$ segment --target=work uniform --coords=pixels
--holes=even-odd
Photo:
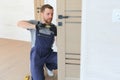
[[[56,26],[52,24],[48,26],[50,26],[49,28],[44,25],[41,23],[39,23],[37,22],[35,34],[35,42],[33,42],[34,44],[31,50],[30,60],[31,68],[32,79],[35,80],[42,80],[46,79],[44,77],[44,71],[43,67],[45,63],[46,65],[46,67],[50,70],[58,69],[57,68],[57,52],[54,52],[52,48],[54,41],[54,39],[57,34]]]

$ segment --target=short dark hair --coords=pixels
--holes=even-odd
[[[52,6],[48,4],[44,4],[41,8],[41,12],[45,12],[43,11],[47,8],[49,9],[53,9],[53,7]]]

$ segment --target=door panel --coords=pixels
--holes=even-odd
[[[57,30],[58,30],[57,43],[58,41],[57,47],[58,45],[58,79],[61,80],[79,80],[80,78],[80,49],[81,45],[80,47],[81,37],[81,10],[82,12],[81,7],[81,0],[57,0],[57,6],[58,20],[56,21],[62,25],[58,25]],[[62,18],[59,18],[59,15],[62,15]]]
[[[80,61],[75,59],[67,58],[66,57],[66,62],[65,60],[66,64],[74,65],[79,64],[80,64]],[[78,69],[79,71],[79,68]]]
[[[66,23],[66,38],[65,36],[66,42],[66,51],[64,52],[69,53],[74,53],[77,54],[75,53],[79,54],[80,52],[80,24],[74,22],[72,23],[71,21],[70,23]]]
[[[66,64],[66,78],[69,78],[69,80],[72,80],[72,78],[75,78],[80,80],[79,77],[78,73],[79,75],[79,71],[78,71],[80,67],[79,65],[72,65]],[[74,72],[75,72],[75,73],[74,74]]]
[[[66,11],[66,15],[69,16],[77,16],[81,17],[81,11],[79,10],[75,10],[77,11]]]
[[[66,10],[81,10],[81,0],[65,0],[66,2],[65,6],[66,4]]]
[[[66,54],[66,58],[76,59],[80,59],[80,55],[76,54],[77,55],[70,54]]]
[[[81,19],[79,18],[71,17],[71,19],[67,19],[66,22],[67,23],[80,23]],[[77,16],[76,15],[76,17],[77,17]],[[74,26],[73,25],[73,27],[74,27]]]

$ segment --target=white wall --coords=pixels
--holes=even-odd
[[[2,0],[0,3],[0,38],[5,38],[14,39],[21,40],[30,41],[30,35],[28,31],[24,29],[20,28],[18,28],[16,24],[17,24],[17,21],[21,20],[34,19],[34,0]]]
[[[4,0],[0,2],[0,11],[1,9],[0,14],[0,38],[6,38],[20,40],[28,41],[32,40],[30,39],[30,35],[29,31],[26,30],[21,28],[18,28],[17,25],[16,25],[19,20],[25,20],[34,19],[34,0]],[[47,3],[51,4],[54,8],[55,9],[54,12],[54,18],[52,22],[55,24],[56,24],[56,0],[45,0],[45,3]]]
[[[120,22],[114,22],[112,19],[112,14],[115,9],[120,9],[120,0],[83,0],[83,4],[82,25],[82,44],[81,61],[81,79],[79,80],[120,80]]]

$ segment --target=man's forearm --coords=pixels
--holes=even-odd
[[[33,24],[32,24],[26,21],[19,21],[17,24],[18,27],[20,27],[28,29],[35,29],[35,26],[37,25]]]

